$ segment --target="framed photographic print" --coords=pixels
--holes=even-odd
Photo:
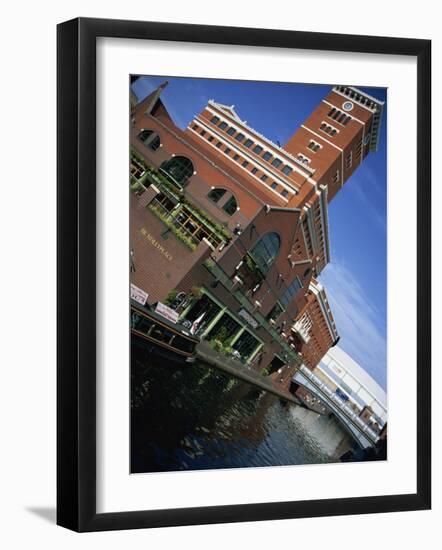
[[[91,531],[426,509],[430,508],[430,42],[422,40],[80,18],[58,26],[58,524],[77,531]]]

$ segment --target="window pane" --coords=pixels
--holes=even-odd
[[[249,139],[247,139],[244,144],[246,147],[250,147],[253,143],[253,140]]]
[[[261,146],[257,145],[253,148],[253,152],[257,153],[255,154],[260,154],[263,150],[263,148]]]
[[[217,124],[219,121],[220,120],[219,117],[215,116],[213,117],[212,117],[211,121],[213,124]]]
[[[192,162],[188,158],[180,156],[176,156],[163,163],[161,166],[161,170],[165,173],[176,183],[180,185],[184,185],[191,176],[193,175],[194,169]]]
[[[286,290],[283,294],[280,300],[284,307],[288,305],[291,301],[292,299],[297,293],[302,286],[299,279],[295,278],[293,282],[288,286]]]
[[[219,126],[220,129],[223,130],[226,128],[227,128],[227,123],[223,121],[223,122],[220,123]]]
[[[208,197],[210,200],[216,203],[223,197],[227,190],[219,188],[214,188],[216,189],[213,189],[209,192]]]
[[[280,159],[276,158],[272,161],[272,165],[276,167],[279,167],[282,163],[282,161]]]
[[[236,212],[237,208],[237,204],[236,199],[232,196],[226,203],[223,207],[223,209],[228,215],[232,215]]]
[[[155,151],[160,147],[161,143],[159,136],[158,135],[154,137],[153,140],[148,143],[147,146],[149,148],[153,151]]]
[[[254,246],[250,252],[250,254],[262,272],[266,273],[278,255],[280,247],[280,236],[276,233],[272,232],[264,235]]]
[[[266,151],[262,156],[264,160],[269,161],[272,156],[270,152]]]
[[[142,141],[145,142],[153,133],[153,131],[151,130],[143,130],[138,134],[138,138]]]

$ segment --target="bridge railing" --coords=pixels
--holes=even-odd
[[[318,377],[309,369],[305,365],[301,365],[299,368],[303,375],[312,381],[318,386],[322,393],[326,394],[329,399],[342,410],[344,414],[357,424],[361,431],[367,434],[376,442],[379,436],[376,432],[361,419],[359,415],[350,408],[343,399],[342,399],[335,393]]]

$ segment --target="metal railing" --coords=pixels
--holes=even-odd
[[[155,213],[157,214],[161,221],[163,221],[173,232],[178,238],[182,237],[181,240],[186,244],[192,248],[196,248],[201,241],[188,230],[174,217],[173,212],[167,210],[155,197],[149,204],[149,208]]]
[[[341,410],[344,414],[346,416],[352,420],[352,422],[357,424],[361,431],[369,435],[375,441],[378,439],[379,435],[362,420],[357,413],[354,412],[346,403],[346,402],[335,393],[318,377],[309,369],[305,365],[301,365],[299,368],[303,375],[309,379],[320,389],[322,393],[326,394],[329,400]]]

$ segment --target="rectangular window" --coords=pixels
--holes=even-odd
[[[256,174],[258,171],[259,170],[255,167],[253,167],[251,171],[252,174]]]
[[[260,179],[265,182],[268,178],[267,175],[263,174]]]
[[[269,151],[265,151],[262,156],[264,160],[268,161],[270,160],[272,156],[270,152]]]
[[[219,140],[216,145],[217,148],[219,148],[223,145],[222,144]]]
[[[322,122],[320,128],[320,130],[327,134],[331,136],[334,136],[337,132],[338,134],[338,130],[332,126],[324,122]]]
[[[279,167],[282,163],[281,159],[275,158],[272,162],[271,164],[275,167]]]
[[[309,164],[311,162],[309,158],[299,153],[297,156],[297,159],[304,164]]]
[[[233,160],[238,161],[238,159],[241,157],[237,154],[235,154],[233,158]]]
[[[205,129],[204,131],[203,129],[200,134],[203,138],[204,137],[206,133]]]
[[[137,160],[135,157],[131,157],[131,175],[135,177],[136,178],[140,178],[145,172],[146,171],[143,165],[139,162]]]
[[[293,169],[289,166],[287,165],[283,167],[282,170],[283,173],[288,176],[291,174],[292,170]]]
[[[240,133],[238,133],[235,137],[236,140],[240,142],[242,142],[243,141],[245,137],[244,134]]]
[[[214,140],[214,137],[210,135],[208,138],[208,141],[211,142]]]
[[[231,127],[227,130],[227,134],[229,135],[233,135],[236,131],[237,130],[233,127]]]
[[[314,152],[317,152],[322,146],[318,143],[312,140],[311,139],[308,145],[308,148]]]
[[[354,152],[350,151],[346,158],[346,168],[349,169],[352,167],[353,157],[353,153]]]
[[[302,287],[302,285],[298,277],[296,277],[292,283],[288,286],[280,299],[280,301],[285,308],[292,300],[297,293]]]
[[[194,131],[198,130],[198,125],[195,124],[192,126],[193,130],[196,130]]]
[[[249,139],[247,139],[244,144],[246,147],[250,148],[253,143],[253,140]]]
[[[335,120],[339,123],[343,125],[347,125],[350,120],[352,120],[352,117],[335,108],[333,108],[329,111],[327,116]]]
[[[274,182],[271,184],[271,188],[273,189],[277,189],[278,185],[276,182]]]
[[[247,167],[249,163],[247,162],[249,161],[243,161],[242,165],[245,169]]]
[[[275,305],[266,317],[267,320],[272,321],[276,321],[279,316],[283,313],[283,309],[279,303],[276,303]]]
[[[333,183],[338,183],[339,179],[339,170],[337,170],[333,178]]]
[[[219,117],[215,116],[213,116],[211,120],[211,121],[213,124],[217,124],[219,121],[220,120]]]
[[[228,156],[231,151],[231,149],[227,147],[226,146],[224,153],[225,151],[225,155],[226,153]]]
[[[228,126],[226,122],[222,121],[219,125],[219,127],[222,131],[223,130]]]
[[[260,154],[263,150],[263,149],[260,145],[256,145],[253,149],[253,152],[257,154]]]
[[[284,197],[287,197],[288,195],[288,191],[285,189],[283,189],[280,194]]]

